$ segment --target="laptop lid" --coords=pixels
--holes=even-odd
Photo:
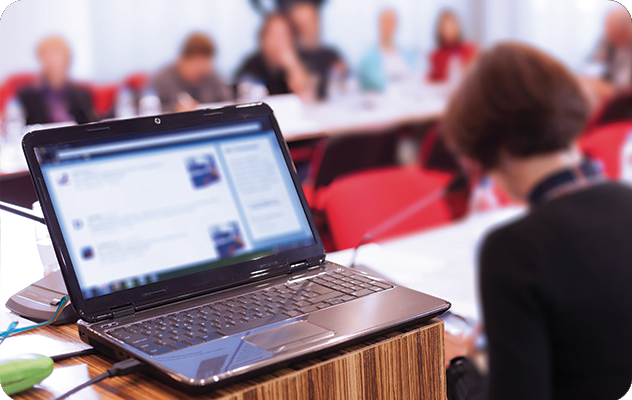
[[[309,262],[315,264],[324,259],[324,251],[283,138],[270,108],[264,104],[249,105],[76,126],[28,133],[23,140],[23,147],[73,305],[82,319],[92,322],[288,272],[294,267]]]

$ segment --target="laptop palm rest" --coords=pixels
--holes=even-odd
[[[326,338],[334,336],[335,332],[318,326],[305,321],[299,321],[252,334],[244,337],[243,340],[253,345],[268,351],[275,353]]]

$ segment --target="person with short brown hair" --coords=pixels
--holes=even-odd
[[[514,156],[527,157],[569,149],[584,128],[590,113],[589,107],[578,82],[570,71],[558,61],[538,50],[525,44],[509,43],[496,46],[475,64],[475,69],[462,84],[457,95],[452,98],[444,125],[447,138],[463,154],[477,161],[486,171],[498,167],[502,150]],[[482,101],[472,101],[476,98]]]
[[[632,187],[605,180],[596,164],[582,158],[575,144],[588,119],[589,108],[577,80],[565,66],[540,50],[521,43],[502,43],[483,53],[468,72],[452,98],[444,118],[444,133],[448,144],[469,164],[489,175],[512,197],[529,205],[529,212],[524,216],[490,233],[485,240],[479,255],[479,282],[489,361],[488,394],[484,394],[467,358],[460,337],[446,336],[449,399],[620,399],[632,384],[632,313],[632,267]]]
[[[56,35],[44,37],[37,45],[36,54],[41,67],[40,77],[37,83],[23,88],[18,92],[18,99],[24,109],[26,125],[74,121],[78,123],[94,122],[97,118],[94,111],[90,92],[72,82],[69,75],[70,66],[72,61],[72,53],[69,45],[63,37]]]
[[[156,91],[156,95],[160,98],[163,112],[188,111],[195,109],[199,104],[232,101],[233,97],[231,90],[223,81],[215,69],[214,62],[216,54],[216,47],[214,42],[206,33],[194,32],[187,37],[182,45],[178,59],[175,63],[165,67],[154,76],[150,83],[150,87]]]

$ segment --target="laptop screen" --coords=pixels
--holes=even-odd
[[[191,128],[121,136],[58,146],[37,147],[35,151],[84,297],[91,298],[127,289],[313,245],[315,240],[268,116],[237,121]]]

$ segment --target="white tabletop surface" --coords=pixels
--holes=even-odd
[[[360,93],[350,94],[335,100],[312,104],[305,104],[296,96],[291,94],[270,96],[262,100],[273,109],[284,137],[288,141],[293,141],[326,135],[327,136],[386,129],[410,123],[417,123],[439,118],[445,109],[448,96],[448,87],[416,82],[413,86],[394,87],[382,94],[372,93]],[[215,108],[227,105],[225,103],[199,105],[200,108]]]
[[[477,292],[477,251],[487,232],[524,214],[523,208],[505,208],[472,215],[457,223],[378,244],[367,244],[359,249],[356,260],[356,265],[363,265],[395,283],[444,299],[452,303],[452,312],[475,321],[480,321],[479,304]],[[349,265],[353,251],[346,250],[339,252],[328,254],[327,259],[342,265]]]
[[[19,320],[18,328],[33,325],[30,321],[23,319],[12,313],[5,306],[8,299],[14,294],[43,277],[44,269],[38,253],[35,237],[35,228],[38,223],[0,210],[0,331],[4,331],[12,321]]]

